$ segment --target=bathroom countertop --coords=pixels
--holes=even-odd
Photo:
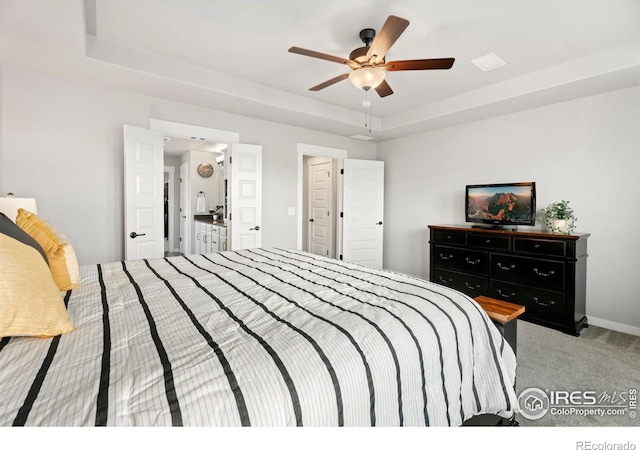
[[[213,215],[211,214],[198,214],[194,215],[194,217],[195,222],[196,221],[208,223],[219,226],[225,226],[226,228],[226,224],[222,221],[214,221],[213,219]]]

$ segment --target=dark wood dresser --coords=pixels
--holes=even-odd
[[[541,231],[513,231],[465,226],[430,225],[430,281],[464,292],[471,297],[486,296],[525,306],[526,312],[519,318],[578,336],[587,323],[585,314],[586,294],[587,242],[588,234],[582,233],[564,235]]]

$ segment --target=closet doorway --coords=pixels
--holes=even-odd
[[[338,176],[342,167],[343,160],[347,157],[347,151],[344,150],[299,143],[297,146],[298,160],[298,223],[297,248],[339,260],[342,248],[342,236],[341,223],[338,216],[342,206],[342,186]],[[308,174],[316,170],[317,182],[321,182],[323,178],[332,180],[318,185],[320,192],[316,194],[315,217],[314,212],[313,187],[310,182],[313,178]]]
[[[335,219],[328,224],[332,227],[333,243],[328,251],[333,258],[359,264],[370,267],[383,268],[384,165],[384,161],[347,159],[348,151],[299,143],[297,148],[298,152],[298,225],[297,248],[304,251],[314,252],[310,240],[312,233],[309,225],[315,223],[315,216],[310,212],[312,205],[309,192],[311,185],[307,182],[309,170],[307,161],[323,161],[319,159],[315,160],[311,157],[320,157],[330,160],[334,177],[332,185],[333,211],[329,211],[329,216]],[[326,255],[327,250],[319,246],[319,250],[314,253]]]

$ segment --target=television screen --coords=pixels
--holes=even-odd
[[[466,185],[466,221],[499,225],[535,225],[536,208],[535,203],[535,182],[522,182],[514,183],[471,185]]]

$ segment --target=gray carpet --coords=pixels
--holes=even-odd
[[[604,392],[620,401],[620,393],[627,397],[631,388],[640,391],[640,337],[591,326],[583,330],[579,338],[520,320],[518,324],[518,363],[516,389],[518,395],[528,387],[536,387],[546,392],[559,390],[578,391],[595,391],[597,396]],[[549,412],[539,420],[529,420],[518,414],[517,419],[521,426],[584,426],[591,427],[614,426],[640,426],[640,417],[631,418],[628,409],[625,414],[620,416],[585,416],[576,414],[562,415],[553,415]],[[636,411],[640,412],[640,403]],[[625,404],[629,405],[628,398]]]

